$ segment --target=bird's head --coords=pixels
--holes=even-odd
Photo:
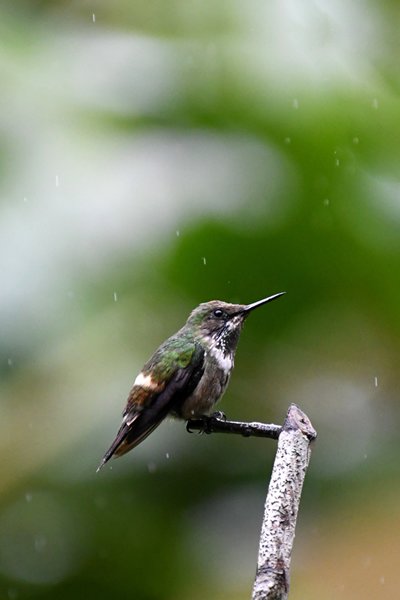
[[[243,323],[247,317],[254,309],[282,296],[286,292],[281,292],[248,305],[226,303],[226,302],[215,300],[201,304],[192,311],[187,321],[186,326],[192,328],[196,335],[211,342],[217,347],[226,352],[235,350]]]

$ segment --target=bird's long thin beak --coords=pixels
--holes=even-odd
[[[254,309],[258,307],[274,300],[285,294],[287,292],[282,292],[278,293],[253,303],[245,306],[243,310],[244,313],[247,314]]]

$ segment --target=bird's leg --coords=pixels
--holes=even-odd
[[[195,421],[197,425],[196,430],[199,434],[207,433],[211,433],[211,425],[210,421],[211,421],[213,417],[208,415],[203,415],[196,418]],[[186,429],[188,433],[194,433],[195,430],[191,429],[191,426],[193,421],[192,419],[187,421],[186,425]]]
[[[227,418],[224,412],[220,411],[216,411],[206,418],[216,420],[221,420],[226,421],[227,419]]]
[[[189,433],[194,433],[195,431],[191,429],[191,421],[189,420],[187,421],[186,422],[186,431]],[[199,433],[200,433],[203,431],[195,430]]]
[[[226,421],[227,419],[226,415],[221,411],[217,411],[209,415],[203,415],[196,418],[196,421],[198,424],[201,423],[200,427],[196,427],[196,430],[200,433],[204,433],[209,434],[213,432],[213,426],[215,422]],[[186,425],[186,431],[193,434],[193,430],[191,428],[191,420],[189,420]]]
[[[222,422],[220,421],[226,422],[227,418],[225,414],[221,411],[216,411],[210,415],[206,415],[200,418],[202,419],[204,424],[203,433],[209,434],[213,432],[214,428],[216,422]]]

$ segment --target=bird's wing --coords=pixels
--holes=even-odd
[[[113,456],[121,456],[136,446],[152,432],[175,406],[189,396],[197,385],[204,371],[204,351],[201,346],[193,341],[188,341],[182,345],[181,340],[170,338],[162,350],[158,350],[148,362],[136,379],[129,395],[126,407],[123,414],[123,421],[114,441],[102,459],[99,469]]]

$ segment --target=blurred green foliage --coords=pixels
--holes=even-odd
[[[394,2],[347,4],[343,2],[202,2],[198,1],[117,2],[38,2],[0,3],[2,110],[0,114],[0,259],[3,281],[0,303],[1,444],[3,459],[0,505],[0,599],[128,598],[144,600],[249,598],[255,568],[263,502],[274,454],[274,442],[186,434],[183,423],[165,422],[143,445],[96,476],[95,469],[116,430],[128,390],[138,370],[159,343],[181,325],[197,303],[215,298],[246,303],[285,289],[288,296],[250,318],[241,339],[233,379],[220,408],[232,418],[281,422],[290,402],[297,402],[309,415],[319,434],[305,486],[293,559],[292,599],[396,598],[399,507],[398,465],[400,284],[400,137],[398,4]]]

